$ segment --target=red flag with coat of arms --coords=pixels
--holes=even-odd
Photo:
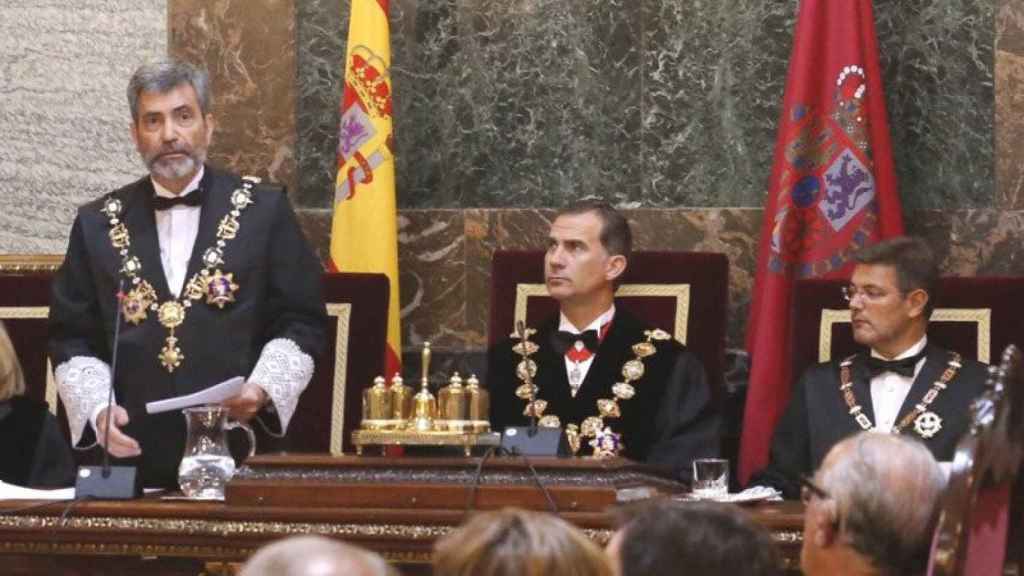
[[[886,108],[882,85],[871,0],[801,0],[799,10],[760,241],[753,301],[748,323],[747,344],[752,360],[743,427],[739,466],[739,481],[745,484],[752,474],[767,464],[774,427],[788,401],[792,380],[790,333],[791,293],[795,279],[814,277],[843,277],[850,273],[851,255],[863,246],[903,233],[902,215],[894,171]]]

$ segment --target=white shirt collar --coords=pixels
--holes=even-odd
[[[918,342],[891,360],[897,360],[913,356],[915,355],[925,348],[927,341],[927,335],[924,335]],[[871,352],[872,357],[886,359],[881,355],[876,350],[872,349]]]
[[[595,330],[600,332],[600,328],[612,320],[615,313],[615,307],[614,303],[606,311],[582,330],[575,327],[564,314],[560,312],[560,317],[559,330],[577,334],[590,330]]]
[[[192,192],[197,189],[205,171],[205,166],[201,164],[199,169],[193,178],[189,183],[182,191],[180,196],[184,196]],[[156,195],[167,198],[173,198],[178,196],[164,187],[151,177],[150,179],[154,188]]]

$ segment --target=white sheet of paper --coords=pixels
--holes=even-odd
[[[0,480],[0,500],[70,500],[74,498],[75,487],[71,487],[56,489],[34,489],[6,483]]]
[[[147,403],[146,408],[147,413],[152,414],[180,409],[199,405],[219,403],[240,393],[245,382],[243,377],[237,376],[195,393]]]

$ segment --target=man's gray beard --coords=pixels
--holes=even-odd
[[[147,162],[149,170],[151,174],[166,180],[175,180],[183,178],[193,173],[199,168],[197,167],[205,162],[206,156],[206,150],[195,149],[193,152],[180,159],[176,159],[160,158]]]

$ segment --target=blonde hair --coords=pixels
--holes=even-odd
[[[0,321],[0,401],[5,401],[14,396],[24,394],[25,390],[25,385],[23,373],[11,340],[2,321]]]
[[[614,573],[604,552],[580,531],[558,517],[549,514],[515,509],[477,513],[464,525],[438,542],[435,548],[434,576],[610,576]]]

